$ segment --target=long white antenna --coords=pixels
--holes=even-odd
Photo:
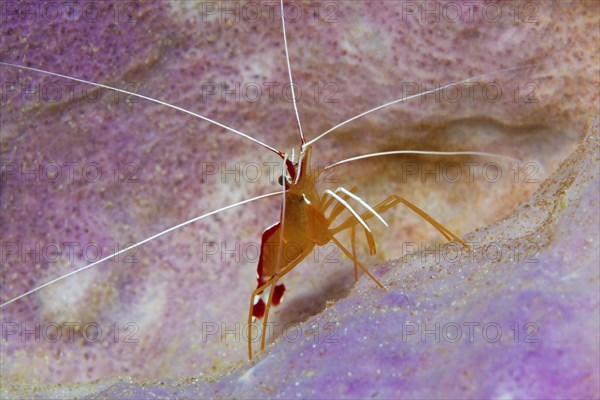
[[[20,295],[4,303],[0,304],[0,308],[4,307],[44,288],[97,265],[118,255],[138,247],[165,234],[202,219],[226,210],[261,199],[277,195],[281,195],[281,191],[272,193],[266,194],[242,201],[210,212],[194,218],[162,231],[150,237],[92,263],[77,269],[68,273],[43,284]]]
[[[298,110],[293,81],[290,61],[288,48],[286,35],[285,22],[285,17],[283,0],[280,0],[283,34],[285,51],[289,77],[291,87],[293,103],[294,108],[301,139],[301,145],[304,146],[305,144],[305,140],[302,128]]]
[[[461,151],[448,152],[440,151],[404,150],[399,150],[395,151],[391,151],[367,154],[354,157],[336,162],[323,168],[324,170],[332,168],[342,164],[358,160],[374,157],[392,155],[408,154],[427,155],[469,155],[503,159],[515,162],[520,162],[521,160],[508,156],[498,154],[483,152]]]
[[[118,88],[90,81],[36,68],[19,65],[0,61],[0,65],[28,70],[79,82],[111,90],[147,100],[188,114],[216,125],[245,138],[277,154],[283,159],[283,153],[276,149],[240,131],[225,125],[209,118],[172,104],[170,104],[164,101]]]
[[[353,121],[371,113],[392,105],[401,102],[403,102],[429,94],[438,92],[452,86],[466,83],[470,81],[480,79],[484,77],[498,73],[528,68],[539,64],[529,64],[521,66],[486,73],[468,78],[458,82],[452,82],[440,87],[391,101],[379,106],[366,111],[342,122],[319,135],[315,138],[306,143],[307,146],[312,144],[333,131]]]

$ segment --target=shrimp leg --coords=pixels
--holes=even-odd
[[[264,291],[267,287],[271,286],[271,288],[263,317],[263,329],[261,341],[261,350],[264,350],[265,340],[265,335],[269,312],[275,285],[277,281],[293,269],[305,258],[312,252],[312,248],[307,249],[293,260],[276,275],[274,276],[265,283],[253,291],[251,295],[248,319],[248,349],[249,359],[252,359],[252,320],[255,297]]]
[[[404,204],[422,218],[428,222],[442,234],[447,240],[451,241],[454,240],[468,250],[468,246],[459,238],[448,229],[442,225],[425,212],[407,200],[396,195],[391,195],[383,201],[373,208],[379,213],[381,213],[400,203]],[[349,228],[356,224],[353,218],[349,218],[339,226],[333,230],[334,234]],[[367,212],[360,216],[365,220],[374,216],[371,212]]]

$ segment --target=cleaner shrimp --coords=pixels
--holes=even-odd
[[[520,103],[493,114],[498,103],[459,101],[399,102],[355,120],[364,111],[413,93],[415,83],[429,89],[451,82],[504,82],[503,89],[524,76],[530,57],[516,58],[514,63],[491,62],[471,71],[455,61],[434,80],[400,66],[398,49],[409,45],[391,29],[399,19],[386,20],[395,6],[384,2],[372,8],[368,5],[330,2],[305,4],[286,3],[288,58],[283,55],[281,20],[264,15],[257,21],[241,14],[250,1],[223,13],[217,2],[183,3],[163,8],[149,4],[98,6],[101,17],[72,19],[65,14],[59,23],[38,17],[26,41],[35,51],[14,40],[3,45],[0,55],[2,78],[3,229],[2,278],[3,368],[10,376],[46,382],[82,381],[122,373],[140,378],[183,375],[229,364],[217,361],[244,359],[248,326],[244,332],[248,295],[253,290],[261,231],[280,216],[282,186],[276,180],[294,169],[291,155],[277,149],[298,149],[298,125],[301,120],[308,143],[340,122],[354,119],[315,142],[314,155],[319,167],[354,156],[400,149],[495,152],[501,128],[490,118],[493,140],[476,140],[465,133],[452,136],[473,116],[492,115],[499,118],[539,92],[518,81]],[[391,173],[401,167],[398,155],[342,164],[329,170],[333,187],[357,188],[366,203],[375,205],[389,195],[405,193],[408,184],[415,196],[403,195],[460,233],[476,225],[478,209],[487,207],[493,199],[482,200],[468,222],[459,224],[464,215],[450,206],[456,202],[450,198],[441,208],[422,192],[419,180],[393,180]],[[329,250],[289,275],[289,299],[307,297],[308,286],[326,283],[330,266],[320,267]],[[202,219],[116,256],[111,255],[179,223],[264,194],[267,198]],[[106,255],[111,259],[13,302],[20,295],[51,280],[96,262]],[[395,235],[372,228],[380,257],[399,256],[387,240]],[[396,232],[407,228],[408,211],[399,207],[382,216]],[[80,30],[93,43],[68,46],[55,42],[54,33],[62,29],[64,36]],[[420,242],[436,232],[414,218],[403,235]],[[363,45],[350,28],[364,18],[383,27],[367,33],[368,45]],[[366,59],[375,66],[378,55],[385,60],[376,77],[366,82],[374,73],[362,72],[364,83],[351,80]],[[437,123],[423,125],[424,115],[460,115],[450,130]],[[426,24],[408,10],[402,26],[408,36]],[[440,160],[430,153],[406,155],[420,168]],[[109,52],[118,44],[124,53],[143,54],[141,65]],[[352,261],[338,256],[342,272],[353,282]],[[299,91],[268,92],[289,83],[288,66]],[[161,20],[188,18],[181,30],[165,27]],[[453,23],[445,24],[450,33],[477,43]],[[357,256],[364,262],[367,255],[357,228]],[[193,36],[190,21],[205,27],[210,34]],[[14,32],[23,25],[9,18],[3,29]],[[319,72],[317,61],[330,52],[334,55]],[[230,46],[253,34],[252,46]],[[458,155],[453,160],[480,161],[486,157]],[[148,27],[165,30],[159,37],[148,37]],[[506,17],[492,27],[499,29],[515,19]],[[213,121],[198,120],[184,112],[190,110]],[[389,170],[374,175],[383,159]],[[462,190],[472,183],[463,178],[456,186]],[[434,183],[446,190],[454,186],[445,181]],[[302,61],[302,54],[316,53],[309,61]],[[354,60],[356,64],[334,64],[343,59]],[[36,46],[44,39],[52,40],[47,47]],[[262,90],[256,102],[250,90]],[[385,79],[399,81],[393,89]],[[406,58],[420,59],[417,51]],[[289,168],[282,174],[284,158]],[[241,67],[230,67],[231,58]]]

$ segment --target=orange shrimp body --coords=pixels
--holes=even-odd
[[[257,269],[258,281],[258,287],[260,287],[279,274],[294,261],[299,262],[311,252],[315,245],[324,245],[331,241],[332,234],[329,230],[329,222],[322,211],[322,201],[316,190],[315,183],[318,176],[318,170],[312,173],[308,172],[311,148],[309,147],[301,154],[298,172],[293,164],[287,168],[292,182],[286,183],[285,202],[285,210],[282,204],[282,212],[280,221],[265,230],[262,236],[261,251]],[[254,306],[252,315],[257,318],[264,316],[265,304],[261,298]],[[286,287],[282,284],[276,287],[272,300],[273,305],[278,305]],[[293,180],[297,175],[297,181]]]
[[[264,318],[263,327],[265,329],[268,318],[268,311],[270,306],[279,304],[286,287],[282,284],[276,285],[277,280],[292,269],[313,251],[314,245],[325,245],[333,239],[333,233],[329,230],[330,222],[325,216],[324,204],[316,189],[315,183],[318,177],[319,171],[309,171],[311,152],[312,148],[308,146],[301,153],[297,167],[292,163],[287,163],[287,171],[290,179],[285,178],[283,183],[286,188],[280,216],[280,221],[265,230],[262,236],[261,249],[257,270],[257,289],[253,292],[250,303],[249,322],[249,328],[253,318]],[[259,296],[267,286],[272,286],[267,303]],[[249,356],[252,357],[250,332],[248,341],[249,347]],[[264,347],[265,335],[262,335],[261,351]],[[258,300],[255,304],[255,299],[258,294]]]
[[[375,207],[371,207],[354,194],[356,186],[349,190],[340,187],[334,192],[327,189],[321,197],[316,188],[316,182],[321,170],[309,171],[312,147],[303,146],[297,166],[285,158],[289,179],[285,178],[282,183],[286,188],[283,197],[280,221],[265,230],[262,236],[261,251],[257,268],[257,287],[252,293],[248,318],[248,344],[249,358],[252,359],[252,318],[263,318],[263,325],[260,350],[264,349],[268,317],[270,306],[279,304],[285,291],[285,285],[276,283],[311,253],[315,245],[321,246],[333,241],[355,264],[355,279],[358,279],[358,267],[362,270],[380,287],[385,288],[356,258],[355,243],[355,229],[357,224],[361,224],[364,230],[371,256],[376,253],[375,241],[369,227],[365,221],[375,216],[388,226],[379,214],[401,202],[430,223],[449,240],[454,240],[466,247],[465,243],[423,211],[408,201],[395,195],[390,196]],[[338,232],[351,228],[352,254],[334,237]],[[330,226],[344,210],[348,210],[352,215],[335,228]],[[360,215],[348,204],[349,198],[358,201],[367,211]],[[263,291],[271,286],[267,303],[262,298]]]

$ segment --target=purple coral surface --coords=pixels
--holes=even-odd
[[[597,398],[600,394],[600,353],[598,337],[600,330],[600,275],[599,260],[600,120],[596,120],[579,147],[530,199],[501,221],[467,235],[465,239],[481,251],[442,257],[417,253],[407,262],[388,262],[372,270],[387,287],[385,292],[364,277],[346,297],[299,326],[304,333],[299,341],[293,332],[283,337],[255,360],[211,382],[196,378],[143,383],[105,382],[100,386],[111,386],[92,394],[90,398],[409,398],[537,398]]]

